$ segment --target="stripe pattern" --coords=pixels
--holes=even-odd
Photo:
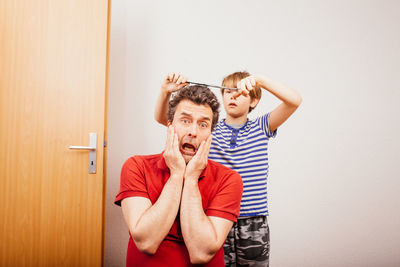
[[[213,138],[208,158],[236,171],[241,175],[243,182],[243,196],[241,202],[240,217],[249,216],[268,215],[267,198],[268,158],[268,144],[269,138],[276,136],[276,130],[272,133],[269,126],[269,113],[252,120],[248,120],[241,128],[237,129],[231,127],[225,123],[225,119],[219,121],[213,133]]]

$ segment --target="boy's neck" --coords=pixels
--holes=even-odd
[[[239,117],[232,117],[227,114],[226,116],[225,123],[229,125],[244,125],[246,123],[247,119],[247,114],[245,114]]]

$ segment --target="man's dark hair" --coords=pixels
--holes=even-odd
[[[211,91],[208,87],[196,85],[190,85],[192,86],[187,86],[183,88],[173,95],[172,99],[169,101],[168,120],[172,123],[174,116],[175,112],[178,105],[182,100],[188,100],[196,104],[201,105],[209,105],[212,110],[213,114],[211,130],[213,130],[218,121],[219,115],[219,107],[220,105],[215,94],[211,92]]]

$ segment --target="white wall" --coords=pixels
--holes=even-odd
[[[243,70],[266,75],[298,90],[304,99],[300,108],[279,130],[277,138],[270,145],[270,165],[269,196],[271,240],[271,265],[279,267],[324,266],[400,266],[400,176],[398,171],[400,144],[400,124],[398,103],[400,99],[400,1],[306,1],[243,1],[236,0],[204,1],[150,1],[112,1],[109,92],[108,145],[105,266],[124,266],[128,236],[120,208],[112,204],[119,187],[119,173],[123,162],[132,155],[158,153],[163,149],[166,131],[153,120],[153,110],[161,81],[168,72],[180,71],[194,81],[219,84],[224,76],[234,71]],[[279,102],[265,92],[263,98],[253,115],[258,115],[270,110]]]

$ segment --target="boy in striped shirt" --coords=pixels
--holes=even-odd
[[[258,75],[251,75],[247,72],[236,72],[225,77],[222,83],[224,87],[235,88],[239,90],[221,89],[226,118],[218,122],[213,133],[213,138],[209,155],[209,159],[216,161],[236,171],[241,175],[243,182],[243,196],[241,202],[240,214],[237,222],[231,230],[224,245],[225,259],[225,266],[269,266],[269,229],[267,221],[268,211],[267,205],[268,147],[269,138],[275,137],[277,128],[287,120],[295,111],[303,100],[296,91],[266,77]],[[186,85],[187,78],[177,73],[169,74],[163,83],[155,114],[155,119],[165,125],[166,111],[164,105],[168,102],[170,94]],[[253,120],[249,120],[247,116],[257,105],[261,97],[261,89],[265,89],[283,102],[270,112]]]

